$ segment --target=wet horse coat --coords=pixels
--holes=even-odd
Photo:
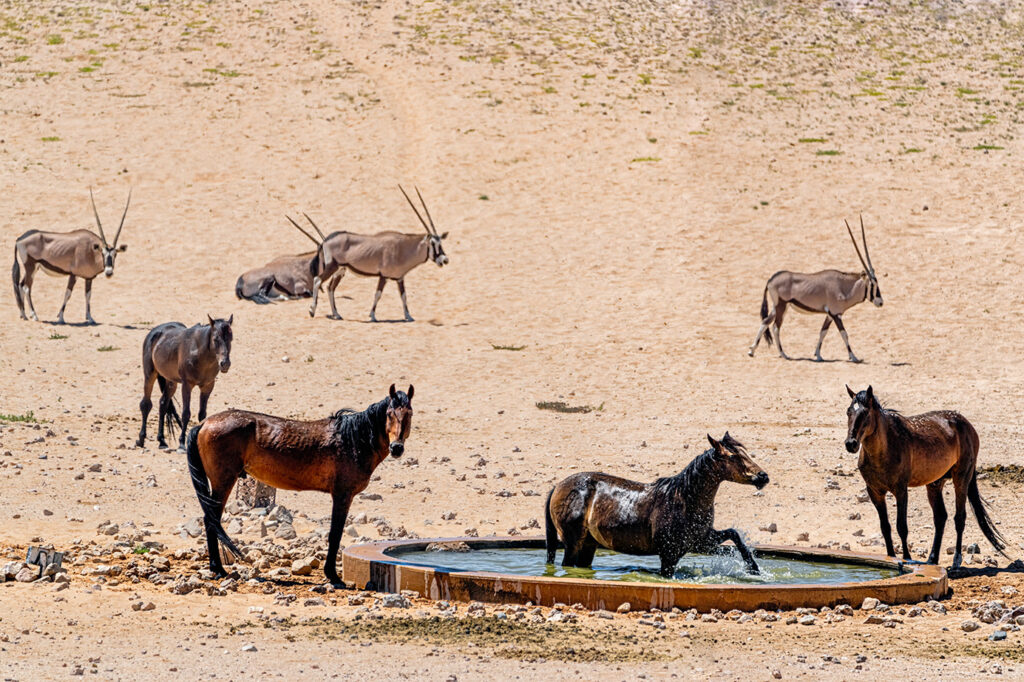
[[[711,553],[726,539],[733,542],[751,572],[759,572],[756,562],[735,529],[714,530],[714,500],[721,482],[725,480],[754,485],[760,489],[769,482],[767,474],[750,459],[742,445],[727,433],[720,442],[708,436],[712,447],[694,459],[680,474],[645,484],[597,472],[579,473],[564,479],[549,494],[545,506],[548,563],[553,563],[560,535],[564,544],[563,566],[590,568],[597,547],[634,555],[658,555],[661,560],[661,575],[668,577],[672,575],[680,558],[688,552]]]

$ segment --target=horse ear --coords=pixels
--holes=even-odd
[[[872,386],[869,385],[866,391],[866,397],[869,404],[873,402],[874,399],[873,390]]]
[[[389,389],[389,394],[392,400],[397,399],[397,395],[395,386],[396,385],[392,384]]]
[[[227,322],[230,327],[233,322],[233,314],[230,315]]]
[[[411,401],[413,397],[414,393],[414,387],[411,383],[408,388],[407,395],[408,399]]]
[[[707,438],[710,444],[716,451],[721,452],[721,446],[720,442],[716,441],[710,434],[707,434]]]
[[[856,393],[847,385],[846,384],[846,389],[851,399],[855,399],[856,395]]]
[[[210,324],[211,328],[214,327],[214,319],[208,313],[209,326]]]

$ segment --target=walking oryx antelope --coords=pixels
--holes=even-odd
[[[863,220],[861,215],[861,228],[864,251],[863,257],[847,221],[846,226],[864,269],[862,273],[851,273],[834,270],[826,270],[811,274],[806,274],[783,271],[775,273],[768,281],[765,288],[761,308],[761,325],[747,355],[753,356],[762,336],[771,345],[772,335],[768,325],[772,325],[780,356],[786,359],[790,359],[782,349],[780,329],[787,306],[791,304],[801,311],[826,314],[815,351],[815,361],[823,361],[820,352],[823,340],[832,322],[836,324],[845,343],[852,362],[860,362],[851,349],[841,317],[844,312],[856,304],[869,299],[879,308],[884,304],[867,246]],[[770,296],[773,308],[769,314],[768,301]]]
[[[329,279],[328,292],[332,310],[329,319],[341,319],[335,304],[335,291],[346,269],[363,276],[378,276],[378,284],[370,314],[370,320],[376,322],[375,309],[387,281],[396,280],[401,297],[406,321],[414,321],[408,310],[404,281],[405,275],[419,264],[432,260],[441,268],[450,261],[443,250],[442,241],[449,233],[438,234],[422,196],[416,191],[429,223],[425,221],[405,191],[399,187],[427,232],[426,236],[385,230],[372,235],[357,234],[345,231],[334,232],[325,238],[318,230],[322,240],[319,244],[318,256],[313,263],[311,271],[314,276],[313,301],[309,316],[315,316],[320,284]],[[312,236],[302,230],[305,235],[316,241]]]
[[[37,266],[41,266],[45,272],[54,276],[67,275],[69,279],[57,322],[64,325],[64,311],[78,277],[85,280],[86,321],[90,324],[96,324],[91,315],[91,298],[92,280],[102,272],[108,277],[112,276],[117,253],[126,251],[127,245],[117,245],[131,198],[131,190],[112,246],[107,242],[90,187],[90,197],[100,237],[88,230],[82,229],[64,233],[29,230],[19,237],[15,244],[15,255],[12,273],[15,297],[22,319],[27,319],[25,308],[26,302],[32,319],[38,321],[31,296],[31,290]],[[24,277],[21,277],[19,259],[24,265]]]

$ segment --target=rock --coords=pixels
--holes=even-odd
[[[860,513],[858,512],[854,512],[849,514],[848,519],[851,520],[859,520],[862,518]]]
[[[305,576],[310,575],[320,562],[311,556],[291,562],[291,569],[292,575],[299,576]]]
[[[258,650],[256,646],[252,644],[244,644],[240,649],[240,651],[245,652],[257,652]]]
[[[182,525],[182,529],[189,537],[196,538],[204,534],[205,530],[204,527],[203,518],[197,517]]]
[[[805,532],[803,532],[798,535],[796,539],[797,542],[804,542],[809,541],[809,533]]]
[[[782,679],[782,674],[780,670],[776,669],[772,670],[771,674],[774,679]]]
[[[0,571],[0,582],[8,580],[14,580],[16,576],[25,566],[24,562],[16,561],[6,563]]]
[[[977,543],[970,543],[965,551],[969,554],[980,554],[980,548]]]
[[[326,606],[326,603],[324,599],[319,597],[306,599],[303,603],[303,607],[307,607]]]
[[[809,614],[799,617],[798,623],[802,625],[811,625],[815,624],[816,620],[816,616]]]
[[[159,555],[150,555],[150,562],[157,571],[165,572],[170,569],[170,562],[166,557]]]
[[[988,638],[991,641],[1001,641],[1007,639],[1007,632],[1001,629],[993,632]]]
[[[102,465],[99,463],[95,463],[90,465],[87,469],[90,472],[97,473],[102,471]]]
[[[614,615],[609,611],[603,609],[595,611],[592,615],[598,618],[605,619],[613,619]]]
[[[424,551],[433,552],[460,552],[458,553],[470,552],[472,548],[467,543],[460,541],[453,541],[451,542],[434,542],[427,545]]]
[[[454,520],[458,514],[453,511],[446,511],[441,514],[441,520]]]
[[[621,613],[628,613],[631,609],[631,605],[629,602],[625,602],[616,607],[616,612]]]
[[[861,607],[860,606],[861,610],[866,611],[874,610],[880,603],[878,599],[872,597],[868,597],[863,600]]]
[[[380,605],[385,608],[411,608],[411,603],[408,598],[400,594],[384,594],[380,599]]]
[[[865,619],[864,624],[882,624],[886,622],[886,620],[883,616],[878,614],[872,613]]]
[[[947,610],[945,606],[941,603],[934,600],[930,600],[927,604],[928,608],[934,612],[940,614],[946,614]]]
[[[38,580],[40,576],[40,567],[37,565],[23,565],[23,567],[19,570],[14,579],[18,582],[26,583]]]
[[[841,615],[848,616],[853,616],[854,612],[853,608],[848,604],[840,604],[835,607],[835,612]]]
[[[108,520],[98,525],[97,530],[97,534],[112,536],[117,534],[120,530],[118,525]]]
[[[362,493],[359,495],[359,499],[369,501],[382,501],[383,499],[381,495],[376,493]]]
[[[275,538],[285,540],[291,540],[297,538],[297,533],[291,523],[284,522],[279,524],[275,532]]]
[[[765,526],[760,527],[759,530],[766,532],[773,533],[777,532],[777,524],[773,522]]]
[[[979,629],[981,625],[977,622],[972,620],[964,621],[960,626],[961,630],[965,632],[973,632]]]

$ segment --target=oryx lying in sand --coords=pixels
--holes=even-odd
[[[279,257],[260,267],[247,271],[240,276],[236,282],[235,293],[238,298],[252,301],[258,304],[267,304],[272,302],[312,297],[313,288],[313,276],[311,267],[317,253],[309,252],[303,254]]]
[[[318,244],[318,256],[313,265],[313,301],[309,315],[315,316],[321,282],[329,280],[328,292],[332,310],[329,319],[341,319],[335,304],[335,290],[346,269],[358,275],[378,277],[378,284],[369,318],[376,323],[375,310],[387,280],[396,280],[401,297],[406,321],[414,321],[408,310],[404,281],[406,274],[417,266],[432,259],[440,268],[450,262],[442,247],[442,241],[449,233],[438,234],[428,210],[418,190],[417,194],[429,222],[425,221],[405,191],[399,187],[427,232],[426,236],[389,231],[366,235],[342,231],[334,232],[326,237],[317,229],[321,237],[320,242],[300,228],[304,234]]]
[[[781,345],[780,329],[787,306],[791,304],[801,311],[812,313],[824,313],[826,317],[821,329],[815,352],[815,361],[823,361],[820,352],[822,343],[832,322],[836,324],[845,343],[852,362],[860,362],[851,349],[841,317],[846,310],[869,298],[875,306],[882,307],[883,300],[867,247],[863,220],[861,216],[861,228],[864,251],[862,255],[848,223],[846,226],[865,271],[858,273],[851,273],[834,270],[826,270],[811,274],[782,271],[775,273],[766,283],[761,308],[761,324],[754,342],[747,353],[752,357],[763,335],[768,344],[772,344],[772,334],[769,330],[769,324],[773,328],[780,356],[789,360]],[[769,314],[768,298],[772,302],[772,309]]]
[[[64,311],[78,277],[85,280],[86,321],[90,324],[96,324],[91,315],[91,298],[92,280],[102,272],[108,277],[112,277],[117,253],[126,251],[127,245],[117,245],[131,198],[130,190],[121,221],[112,245],[106,239],[90,188],[90,194],[99,236],[89,230],[82,229],[64,233],[29,230],[19,237],[15,244],[15,255],[12,273],[15,296],[22,319],[27,319],[25,308],[26,302],[32,320],[38,320],[31,297],[31,290],[37,266],[41,266],[46,273],[56,276],[65,275],[69,277],[65,294],[58,316],[58,324],[64,324]],[[20,260],[24,265],[24,277],[21,277]]]

